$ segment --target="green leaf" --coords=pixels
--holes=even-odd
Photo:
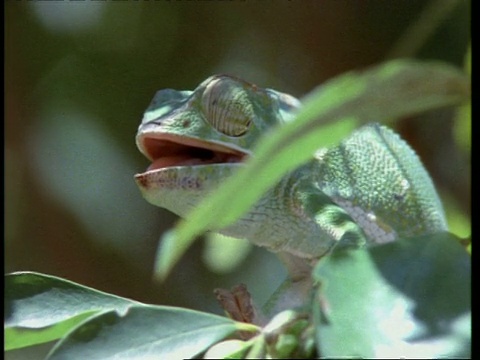
[[[252,342],[242,341],[243,340],[231,339],[233,340],[228,340],[218,343],[210,348],[204,356],[203,359],[245,359],[248,351],[252,346]]]
[[[86,318],[99,311],[115,309],[120,312],[125,312],[128,307],[138,303],[134,301],[109,294],[56,277],[32,272],[19,272],[5,275],[5,318],[4,325],[6,333],[5,344],[6,350],[47,342],[61,337],[68,331]]]
[[[187,217],[188,221],[182,221],[175,230],[162,240],[157,270],[157,277],[164,278],[183,253],[198,235],[209,229],[218,229],[234,222],[255,203],[266,190],[274,185],[283,175],[312,158],[312,154],[319,148],[336,144],[361,123],[372,121],[383,122],[444,106],[459,104],[469,98],[469,79],[457,69],[447,65],[435,62],[418,62],[397,60],[360,72],[351,72],[335,78],[314,91],[306,98],[294,121],[288,123],[271,132],[258,145],[245,167],[241,168],[236,175],[226,180],[219,190],[206,199]]]
[[[104,312],[86,321],[71,332],[56,345],[47,358],[51,360],[68,359],[146,359],[180,359],[191,358],[206,350],[212,345],[228,336],[243,326],[227,318],[191,310],[161,306],[136,305],[131,307],[122,315],[114,311]]]
[[[205,246],[202,255],[203,261],[210,270],[219,273],[226,273],[231,272],[245,260],[252,249],[252,245],[248,240],[232,238],[218,233],[208,233],[205,239]]]
[[[465,250],[451,234],[445,233],[407,239],[403,239],[366,250],[340,250],[319,262],[314,271],[314,277],[320,284],[318,296],[322,299],[323,309],[320,314],[318,305],[314,307],[317,330],[317,339],[320,355],[327,357],[396,357],[427,357],[431,358],[468,356],[470,339],[470,257]]]
[[[69,319],[47,327],[38,329],[33,329],[16,327],[4,329],[4,350],[7,351],[45,343],[59,339],[65,334],[84,320],[99,312],[97,311],[93,311],[89,312],[85,312]]]
[[[470,101],[464,104],[458,108],[457,113],[454,124],[453,133],[455,140],[458,146],[466,153],[470,155],[471,153],[471,144],[472,134],[471,130],[472,120],[471,98]],[[471,45],[469,45],[465,58],[464,65],[465,72],[471,76]]]

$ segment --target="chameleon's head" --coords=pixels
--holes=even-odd
[[[146,172],[136,175],[135,179],[143,195],[150,203],[168,209],[183,217],[209,190],[217,186],[250,155],[255,144],[271,127],[288,120],[299,105],[299,101],[291,96],[257,86],[227,75],[215,75],[202,82],[194,91],[177,91],[169,89],[157,92],[152,102],[146,111],[137,133],[136,142],[139,149],[152,163]]]

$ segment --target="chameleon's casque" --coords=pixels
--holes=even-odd
[[[308,163],[289,173],[262,197],[249,212],[233,225],[222,230],[223,234],[247,239],[272,251],[310,260],[314,260],[326,254],[336,244],[384,243],[399,238],[444,231],[447,227],[441,203],[430,178],[414,151],[392,130],[377,124],[368,124],[354,132],[337,146],[329,149],[320,148]],[[138,148],[152,163],[146,172],[136,175],[136,181],[143,195],[150,203],[167,209],[183,217],[238,168],[252,154],[255,144],[274,127],[293,119],[300,102],[292,96],[269,89],[264,89],[229,76],[219,75],[208,78],[193,91],[162,90],[157,93],[145,113],[136,138]]]

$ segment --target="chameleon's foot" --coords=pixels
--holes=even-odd
[[[235,286],[230,290],[222,289],[218,288],[214,290],[214,293],[218,302],[228,315],[228,316],[234,320],[249,323],[253,323],[255,316],[255,311],[250,293],[248,292],[245,284],[240,284]]]
[[[218,302],[230,318],[234,320],[259,325],[259,320],[250,293],[248,292],[245,284],[240,284],[235,286],[230,290],[222,289],[218,288],[214,290],[214,293]],[[247,340],[255,335],[250,332],[239,332],[240,337],[244,340]]]

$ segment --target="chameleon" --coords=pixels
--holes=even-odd
[[[254,244],[278,254],[288,269],[292,287],[291,294],[306,293],[306,281],[313,265],[337,246],[349,245],[362,246],[386,243],[401,238],[434,233],[448,230],[442,204],[429,174],[412,148],[396,133],[386,126],[373,122],[356,129],[338,145],[328,148],[319,148],[308,162],[285,175],[274,187],[267,191],[247,213],[232,225],[217,231],[228,236],[247,239]],[[298,99],[288,94],[258,86],[229,75],[214,75],[205,80],[194,91],[179,91],[168,89],[158,91],[144,114],[136,136],[136,147],[152,162],[146,171],[135,175],[135,180],[144,198],[149,202],[184,217],[203,199],[243,165],[248,158],[254,156],[255,145],[274,128],[295,119],[295,114],[302,105]]]

